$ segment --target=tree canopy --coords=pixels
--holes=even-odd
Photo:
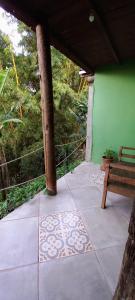
[[[22,51],[16,54],[9,37],[0,31],[0,119],[0,136],[1,140],[0,147],[0,164],[23,155],[40,147],[43,145],[40,97],[39,76],[35,33],[29,28],[21,22],[13,19],[12,22],[17,22],[18,31],[21,37],[20,44]],[[51,48],[53,83],[54,105],[55,133],[55,144],[61,144],[70,142],[85,136],[86,124],[87,100],[87,86],[84,81],[83,89],[79,92],[80,81],[79,72],[79,67],[77,66],[58,51],[52,47]],[[34,153],[34,166],[33,163],[33,157],[29,157],[13,163],[14,164],[4,166],[1,171],[1,181],[0,186],[2,188],[10,184],[14,184],[37,176],[43,173],[44,165],[43,151]],[[66,153],[73,149],[71,146],[62,149],[56,148],[56,158],[57,164],[64,157]],[[4,179],[8,176],[8,180]]]

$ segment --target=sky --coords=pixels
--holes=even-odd
[[[5,11],[0,7],[0,29],[1,31],[9,36],[13,44],[14,49],[17,53],[21,52],[21,48],[19,48],[18,44],[20,40],[20,36],[18,32],[17,31],[17,24],[15,23],[10,24],[8,23],[9,21],[8,16],[7,18],[4,14]]]

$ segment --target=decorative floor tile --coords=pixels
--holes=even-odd
[[[105,172],[102,171],[98,168],[93,168],[93,170],[91,174],[90,175],[90,180],[89,182],[90,186],[95,186],[99,187],[99,185],[103,185],[104,181]]]
[[[39,230],[39,261],[41,262],[63,257],[84,253],[92,250],[93,248],[86,231],[85,226],[79,212],[62,212],[64,213],[53,214],[46,216],[40,217]]]

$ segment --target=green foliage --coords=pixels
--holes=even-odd
[[[24,185],[24,186],[21,187],[17,187],[13,189],[8,193],[6,201],[1,201],[0,204],[0,219],[7,215],[8,213],[13,211],[13,210],[32,198],[33,196],[42,190],[46,189],[45,188],[45,177],[43,176],[42,178],[36,179],[32,182]],[[57,170],[57,178],[59,178],[65,175],[65,166],[60,166]],[[69,171],[71,171],[79,164],[81,160],[77,160],[72,163],[69,164]]]
[[[104,153],[104,155],[106,158],[110,158],[114,157],[114,151],[111,149],[106,149]]]
[[[20,162],[20,175],[19,180],[22,181],[35,177],[39,176],[40,174],[44,173],[44,160],[43,149],[40,149],[42,150],[36,152],[29,156],[24,157]],[[21,153],[22,156],[31,152],[37,149],[42,147],[44,145],[40,142],[36,142],[38,143],[34,143],[33,145],[26,148],[24,148],[24,149]],[[36,169],[35,167],[36,165]]]
[[[5,201],[1,201],[0,204],[0,219],[7,215],[8,213],[8,204],[6,199]]]
[[[1,70],[0,73],[0,95],[1,95],[4,88],[5,83],[9,72],[9,69],[5,69],[7,70]]]
[[[11,44],[9,37],[3,33],[2,32],[0,29],[0,69],[5,69],[6,67],[9,68],[11,66],[12,62],[11,56],[10,53],[10,42]]]
[[[18,54],[13,52],[10,39],[0,31],[0,91],[0,119],[1,135],[0,164],[26,154],[43,145],[41,107],[40,100],[39,75],[35,33],[25,25],[17,20],[18,27],[21,37],[20,45],[23,51]],[[86,135],[87,90],[87,85],[78,93],[80,84],[79,67],[75,65],[61,53],[52,47],[51,49],[53,82],[54,104],[55,144],[61,144],[76,140]],[[0,177],[4,173],[6,175],[0,183],[0,187],[5,187],[9,185],[13,185],[33,178],[38,176],[44,172],[44,162],[43,151],[41,151],[8,165],[0,170]],[[8,192],[6,201],[0,201],[0,215],[2,216],[11,211],[45,187],[43,178],[26,185],[12,190]],[[71,170],[79,160],[81,156],[81,151],[79,154],[71,156],[57,171],[58,178]],[[56,162],[57,164],[72,152],[77,145],[75,144],[62,147],[56,147]],[[8,185],[5,178],[8,173]],[[11,22],[16,22],[14,18]]]
[[[16,62],[18,71],[18,75],[20,80],[20,83],[21,87],[27,87],[32,94],[36,94],[39,90],[39,86],[38,67],[38,63],[36,45],[36,37],[34,32],[28,27],[24,24],[22,22],[18,21],[18,31],[21,35],[21,40],[19,44],[22,48],[22,53],[17,56]]]
[[[22,124],[24,123],[20,120],[16,118],[9,118],[2,120],[2,123],[0,119],[0,131],[6,124],[13,123],[18,123],[16,124],[21,123]]]
[[[0,218],[4,217],[6,215],[22,204],[30,199],[37,193],[45,188],[45,179],[46,178],[42,177],[38,179],[21,187],[18,187],[13,189],[8,193],[6,201],[4,201],[0,202]]]
[[[67,170],[66,165],[64,165],[60,166],[57,170],[57,179],[61,178],[63,176],[67,173]],[[68,164],[68,172],[72,172],[76,166],[78,166],[82,160],[80,159],[76,159],[78,160],[75,160],[72,162]]]

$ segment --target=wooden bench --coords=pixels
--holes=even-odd
[[[125,147],[120,147],[119,156],[119,162],[115,162],[110,164],[106,167],[104,182],[104,187],[102,199],[102,203],[101,207],[104,209],[106,207],[106,203],[107,191],[108,191],[132,198],[135,198],[135,163],[130,162],[126,162],[122,160],[124,158],[135,159],[135,155],[125,154],[125,151],[122,150],[134,150],[135,152],[135,148]]]

